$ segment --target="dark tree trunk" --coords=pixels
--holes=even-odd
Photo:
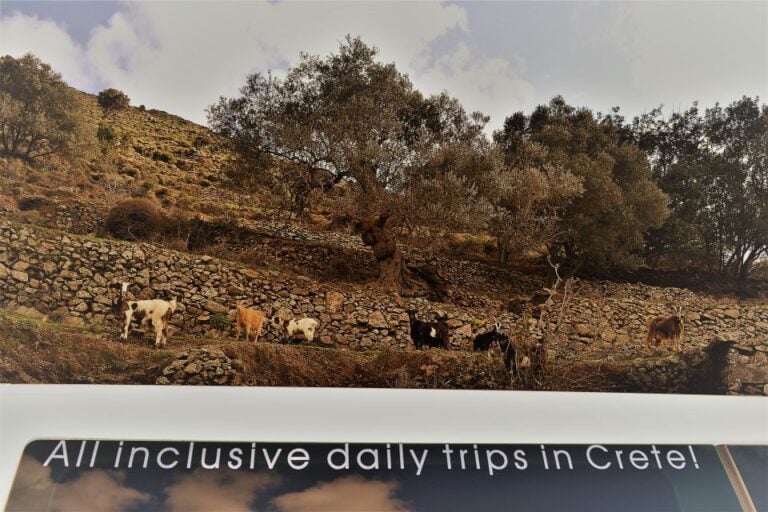
[[[379,270],[378,284],[386,291],[395,292],[411,288],[412,284],[411,274],[406,265],[405,259],[397,244],[397,239],[387,225],[390,216],[388,212],[373,216],[363,221],[359,222],[358,227],[363,243],[367,246],[371,247],[378,264]]]

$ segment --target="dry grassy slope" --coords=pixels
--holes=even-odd
[[[465,378],[478,387],[495,387],[494,381],[474,382],[481,376],[468,374],[467,368],[478,363],[479,357],[469,354],[420,354],[409,351],[393,354],[387,351],[365,353],[267,344],[254,346],[223,339],[178,335],[170,349],[157,351],[137,340],[125,345],[115,343],[113,333],[90,327],[85,330],[51,323],[41,324],[25,319],[0,316],[0,379],[16,382],[153,382],[158,368],[179,351],[201,345],[220,349],[248,361],[246,381],[252,384],[414,386],[462,387]],[[67,162],[53,160],[36,169],[14,162],[0,161],[0,211],[5,200],[14,202],[8,190],[19,187],[27,194],[76,199],[81,202],[108,203],[142,189],[149,195],[161,199],[168,207],[220,216],[251,217],[260,211],[259,195],[242,205],[237,195],[221,186],[222,172],[230,157],[215,136],[203,127],[161,111],[144,111],[134,107],[104,119],[94,97],[81,92],[93,129],[102,121],[113,127],[121,141],[110,157],[99,159],[91,165],[72,165]],[[446,370],[444,380],[417,380],[423,366],[432,366],[436,359],[447,368],[463,368],[461,374]],[[483,296],[492,297],[491,287],[485,287]],[[339,245],[339,241],[328,235],[328,243]],[[626,290],[613,295],[617,298],[627,294]]]
[[[124,197],[137,194],[159,199],[164,205],[196,213],[200,212],[212,215],[251,215],[259,210],[258,203],[242,201],[242,197],[222,185],[223,171],[231,157],[218,137],[205,127],[160,110],[146,110],[133,106],[126,110],[112,113],[105,119],[94,95],[77,91],[83,103],[87,121],[94,134],[100,124],[111,127],[117,136],[117,141],[113,150],[106,157],[97,150],[92,161],[70,161],[53,157],[30,166],[17,161],[0,159],[0,192],[16,191],[16,195],[40,195],[48,197],[72,197],[97,204],[111,204]],[[0,206],[7,200],[0,198]]]
[[[117,342],[114,330],[94,326],[82,327],[59,324],[32,317],[28,317],[0,312],[0,382],[29,383],[153,384],[165,366],[180,352],[194,348],[221,349],[231,358],[243,361],[242,381],[248,385],[441,388],[502,389],[506,387],[507,376],[500,358],[476,357],[468,353],[433,350],[426,352],[388,350],[373,352],[360,352],[299,345],[286,345],[262,342],[250,343],[223,338],[199,337],[174,334],[170,349],[155,349],[139,336],[132,336],[128,342]]]

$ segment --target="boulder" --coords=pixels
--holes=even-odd
[[[326,306],[327,310],[331,313],[335,313],[341,310],[344,301],[344,297],[341,293],[333,291],[328,291],[326,294]]]

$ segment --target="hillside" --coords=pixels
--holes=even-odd
[[[34,168],[16,161],[0,160],[0,359],[0,378],[10,382],[196,383],[213,384],[442,387],[499,389],[511,387],[499,354],[472,353],[472,338],[500,321],[522,348],[533,356],[538,338],[551,338],[543,354],[544,376],[522,375],[513,388],[717,392],[768,394],[768,304],[763,300],[742,301],[725,294],[706,294],[701,287],[682,288],[633,283],[577,279],[542,308],[535,305],[544,283],[542,273],[535,268],[502,269],[467,237],[451,237],[440,251],[407,244],[402,248],[413,262],[431,265],[448,284],[449,293],[442,303],[423,293],[400,297],[382,293],[370,286],[376,274],[373,256],[356,235],[334,225],[321,207],[310,216],[310,224],[286,223],[267,190],[247,195],[225,185],[230,157],[217,138],[205,128],[163,112],[131,108],[108,119],[120,141],[113,151],[89,164],[50,161]],[[188,232],[144,243],[114,240],[103,231],[103,220],[114,203],[134,195],[155,200],[170,217],[192,219],[199,239],[192,243]],[[128,280],[134,298],[180,298],[181,310],[173,316],[169,345],[160,351],[152,348],[149,336],[133,335],[126,345],[117,341],[118,326],[110,307],[116,291],[110,286]],[[234,305],[240,301],[255,305],[269,315],[279,312],[317,317],[322,325],[316,344],[287,344],[270,328],[256,345],[233,341]],[[683,307],[686,326],[682,354],[643,348],[646,316],[670,314],[674,305]],[[413,307],[427,320],[445,312],[451,331],[451,350],[415,351],[408,332],[407,308]],[[102,114],[92,96],[83,95],[94,130]],[[699,380],[715,371],[718,386],[702,386]],[[713,349],[728,341],[727,353]]]

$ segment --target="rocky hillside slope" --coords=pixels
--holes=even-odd
[[[522,344],[532,343],[547,333],[553,340],[546,347],[551,389],[682,391],[692,389],[690,374],[708,371],[710,344],[720,341],[732,344],[722,363],[739,370],[720,392],[767,393],[768,303],[707,295],[686,289],[604,281],[573,280],[542,319],[533,314],[530,300],[543,286],[541,276],[499,268],[486,260],[427,254],[415,247],[404,247],[411,260],[432,264],[451,286],[445,302],[434,302],[425,297],[401,297],[380,293],[367,285],[374,277],[372,253],[351,233],[274,222],[269,213],[270,198],[258,194],[245,200],[223,185],[229,158],[217,139],[204,128],[165,113],[135,109],[118,113],[109,121],[121,138],[118,147],[101,161],[82,167],[68,167],[64,161],[33,169],[16,162],[0,161],[0,307],[6,316],[18,314],[46,319],[20,329],[12,316],[0,324],[0,376],[9,381],[44,381],[56,373],[41,371],[37,364],[74,360],[84,347],[99,363],[96,381],[231,384],[382,385],[508,388],[499,357],[471,353],[472,339],[498,321]],[[102,222],[110,205],[131,194],[153,198],[168,210],[196,216],[212,234],[208,245],[191,250],[171,244],[117,241],[103,233]],[[110,307],[115,296],[114,284],[129,281],[131,295],[137,298],[179,298],[182,307],[172,320],[173,331],[167,350],[153,352],[149,339],[133,338],[126,347],[116,343],[116,321]],[[256,346],[233,342],[231,333],[235,303],[251,304],[270,314],[311,315],[321,321],[316,347],[289,346],[270,328]],[[684,308],[686,327],[682,355],[643,349],[646,316],[669,314],[675,305]],[[452,336],[451,351],[416,352],[409,340],[406,309],[414,306],[425,319],[446,313]],[[89,96],[93,123],[102,122],[95,101]],[[68,377],[74,382],[89,378],[86,370]],[[32,349],[18,342],[26,336],[33,338]]]

